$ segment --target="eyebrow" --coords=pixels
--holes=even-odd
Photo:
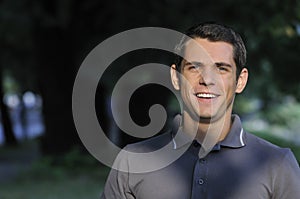
[[[186,61],[187,62],[183,65],[187,66],[190,65],[200,66],[204,66],[205,65],[201,62],[195,61],[190,62]],[[232,65],[224,62],[217,62],[213,64],[216,66],[224,66],[232,68]]]
[[[197,61],[190,62],[186,61],[185,65],[184,63],[185,66],[188,65],[203,66],[205,65],[201,62],[197,62]]]
[[[232,65],[224,62],[216,62],[215,65],[218,66],[224,66],[232,68]]]

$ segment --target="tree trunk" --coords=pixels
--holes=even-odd
[[[81,143],[73,122],[72,111],[72,93],[73,83],[75,79],[75,72],[77,68],[74,63],[72,43],[71,42],[71,35],[65,30],[55,27],[39,27],[35,31],[35,37],[36,55],[38,59],[38,67],[39,85],[43,101],[43,109],[45,129],[45,135],[41,142],[42,152],[46,154],[55,155],[67,152],[69,150],[75,145]]]
[[[13,131],[12,124],[11,120],[9,115],[8,108],[4,102],[3,100],[4,98],[3,83],[2,68],[0,68],[0,100],[1,118],[1,122],[2,122],[5,144],[6,145],[10,146],[15,145],[17,145],[17,140]]]

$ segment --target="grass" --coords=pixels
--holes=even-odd
[[[104,184],[104,177],[97,178],[96,176],[86,175],[82,174],[80,175],[70,176],[65,178],[55,179],[45,179],[37,179],[28,177],[27,179],[17,180],[13,182],[1,185],[0,192],[0,198],[3,199],[66,199],[70,198],[75,199],[88,199],[99,198]]]
[[[109,169],[98,162],[90,155],[80,153],[79,150],[73,150],[64,156],[57,158],[50,157],[34,158],[31,154],[36,152],[35,143],[27,143],[15,148],[0,148],[0,163],[9,163],[7,170],[11,170],[11,165],[15,168],[18,173],[16,178],[0,180],[0,199],[81,199],[96,199],[100,197]],[[27,159],[30,159],[35,159],[29,164]],[[1,175],[6,177],[5,173]],[[21,168],[25,166],[25,170]]]

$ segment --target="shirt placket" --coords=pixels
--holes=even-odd
[[[202,158],[197,160],[194,167],[192,191],[192,199],[206,198],[207,196],[207,189],[208,177],[207,179],[208,169],[207,160],[206,158]]]

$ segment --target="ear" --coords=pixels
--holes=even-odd
[[[174,64],[173,63],[170,69],[171,80],[174,88],[177,90],[181,89],[180,88],[179,78],[177,74],[176,65]]]
[[[234,92],[239,93],[241,93],[244,89],[247,83],[248,77],[248,70],[245,68],[243,68],[238,78],[237,82],[236,91]]]

